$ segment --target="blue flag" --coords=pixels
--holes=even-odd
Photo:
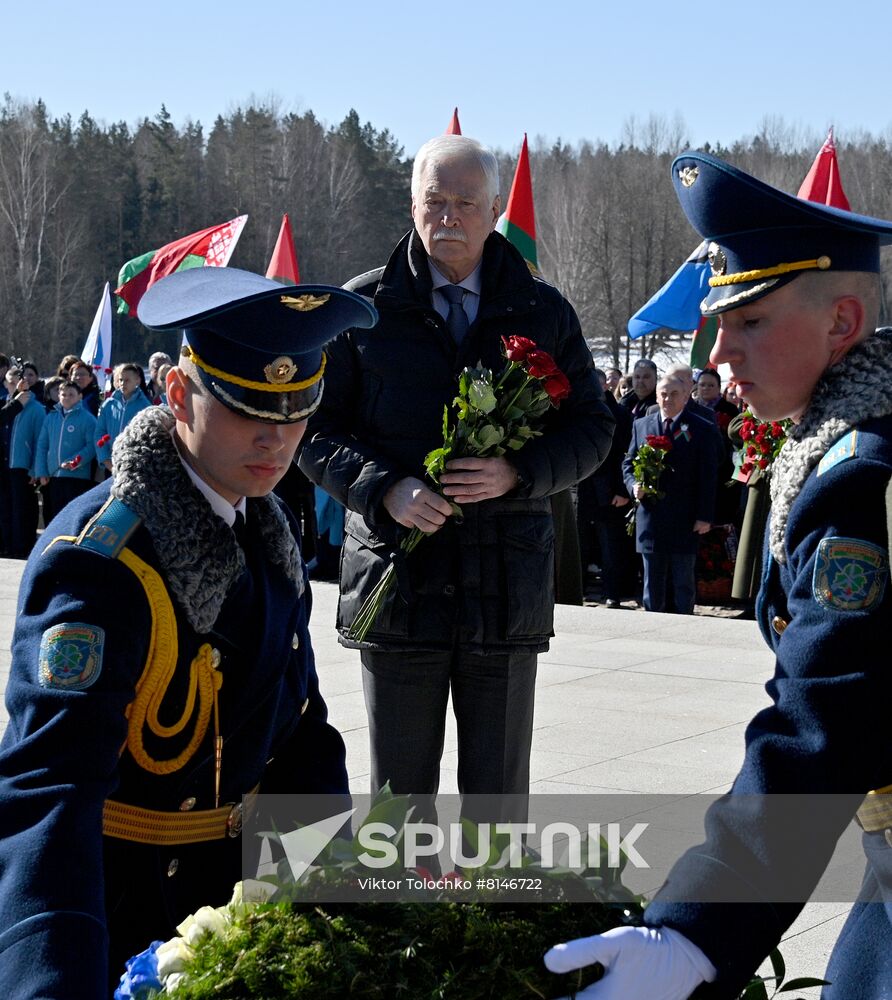
[[[707,242],[703,241],[693,252],[669,280],[629,320],[627,327],[630,338],[636,339],[662,328],[690,332],[697,329],[701,321],[700,304],[709,291],[708,282],[711,272],[707,258]]]

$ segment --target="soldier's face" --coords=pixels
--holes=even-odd
[[[412,218],[426,251],[440,271],[453,282],[458,282],[471,273],[480,261],[485,241],[494,228],[500,209],[500,199],[489,197],[484,173],[475,158],[462,157],[439,161],[428,160],[419,179],[418,191],[412,200]]]
[[[827,306],[801,293],[797,279],[754,302],[720,314],[717,339],[710,356],[713,365],[728,363],[738,396],[742,397],[756,416],[763,420],[797,419],[806,409],[815,386],[831,360],[830,336],[833,326],[833,316]]]
[[[204,390],[198,391],[191,381],[183,387],[175,376],[176,368],[168,377],[168,399],[177,422],[176,431],[185,458],[202,480],[229,502],[234,504],[242,497],[259,497],[269,494],[287,471],[306,428],[306,421],[289,424],[266,424],[240,415],[229,409]]]

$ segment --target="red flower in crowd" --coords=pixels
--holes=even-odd
[[[664,451],[671,451],[673,446],[671,439],[664,435],[647,435],[645,439],[646,444],[653,448]]]
[[[513,335],[508,337],[502,337],[505,355],[509,361],[519,362],[523,362],[529,353],[536,350],[536,345],[534,341],[524,337]]]
[[[544,351],[535,349],[528,352],[524,360],[525,367],[529,375],[535,378],[543,378],[558,374],[562,374],[551,355]]]
[[[102,447],[107,444],[110,440],[110,434],[106,434],[96,441],[97,447]]]
[[[560,401],[567,398],[570,394],[571,390],[571,385],[567,377],[559,369],[542,380],[543,387],[548,394],[552,403],[555,407],[559,406]]]

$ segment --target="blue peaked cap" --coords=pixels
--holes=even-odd
[[[783,286],[807,270],[880,272],[879,246],[892,244],[892,223],[802,199],[765,184],[741,170],[704,152],[687,152],[674,159],[670,173],[681,206],[693,228],[709,243],[710,288],[700,307],[704,316],[714,315],[755,300]]]
[[[163,331],[183,329],[185,340],[182,353],[194,363],[203,384],[222,403],[239,414],[269,423],[292,423],[306,418],[319,406],[325,362],[324,345],[344,330],[354,327],[371,328],[377,321],[377,311],[365,298],[332,285],[285,285],[248,271],[225,267],[202,267],[179,272],[158,281],[143,295],[138,307],[139,320],[149,329]]]

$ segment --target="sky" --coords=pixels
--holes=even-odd
[[[518,150],[525,131],[533,142],[622,141],[632,120],[642,125],[651,116],[682,123],[691,146],[729,142],[759,133],[766,120],[780,121],[808,146],[822,139],[832,124],[840,141],[865,131],[892,139],[892,105],[885,47],[892,36],[891,0],[811,0],[760,0],[708,4],[675,0],[514,0],[484,0],[450,6],[382,0],[358,0],[174,3],[167,0],[136,6],[97,0],[84,4],[47,0],[4,11],[0,36],[0,91],[27,102],[42,97],[52,117],[88,113],[104,124],[155,117],[164,103],[176,125],[199,120],[209,132],[215,118],[253,100],[275,101],[282,112],[311,112],[334,126],[352,109],[378,129],[388,128],[409,156],[428,138],[444,131],[457,105],[463,132],[503,151]]]

